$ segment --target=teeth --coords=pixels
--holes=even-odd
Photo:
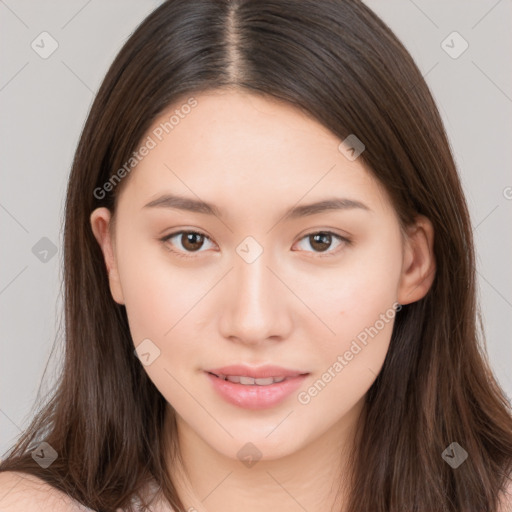
[[[260,378],[253,378],[245,376],[232,376],[218,375],[218,377],[231,382],[246,385],[258,385],[262,386],[266,385],[270,385],[274,383],[279,383],[285,380],[286,377],[282,376],[278,377]]]
[[[256,382],[256,380],[261,381],[261,379],[253,379],[255,378],[241,376],[238,381],[242,384],[247,385],[254,385]],[[273,381],[273,379],[271,379],[271,384]]]

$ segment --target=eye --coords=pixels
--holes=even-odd
[[[180,241],[181,248],[178,250],[168,249],[180,256],[187,257],[186,253],[200,252],[199,249],[203,246],[205,239],[211,242],[210,238],[203,234],[195,231],[182,231],[171,233],[160,240],[168,246],[170,241],[175,238]],[[174,246],[174,243],[170,244]]]
[[[314,252],[328,252],[328,256],[332,255],[333,253],[336,254],[341,250],[340,246],[347,245],[351,243],[351,241],[345,237],[329,231],[321,231],[317,232],[311,233],[302,238],[301,241],[306,240],[310,246],[314,249]],[[328,251],[329,246],[331,246],[333,241],[333,237],[339,242],[335,247],[339,248],[339,250]]]
[[[161,240],[169,250],[181,257],[189,257],[187,253],[201,252],[200,250],[204,245],[204,241],[208,240],[211,244],[211,240],[208,236],[196,231],[188,231],[182,230],[165,236]],[[304,236],[301,240],[307,240],[309,244],[314,250],[314,252],[321,253],[327,252],[328,256],[338,253],[341,246],[350,244],[352,242],[347,238],[330,231],[319,231]],[[169,243],[175,238],[180,241],[181,248],[177,250],[168,247],[176,244],[174,242]],[[339,250],[327,251],[333,242],[333,238],[339,242],[336,246]]]

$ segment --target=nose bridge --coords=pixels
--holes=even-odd
[[[252,343],[262,341],[270,337],[283,337],[290,326],[287,302],[282,285],[267,266],[272,267],[272,263],[269,261],[270,251],[263,250],[255,259],[246,258],[243,253],[235,258],[234,269],[229,280],[227,295],[223,317],[223,334],[227,337],[235,337],[242,341]],[[248,251],[254,250],[254,246]]]

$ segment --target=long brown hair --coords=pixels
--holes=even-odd
[[[168,0],[148,16],[127,40],[108,71],[91,108],[76,151],[67,189],[64,238],[65,356],[57,387],[1,466],[0,471],[19,471],[35,475],[94,510],[109,511],[130,506],[130,497],[154,479],[175,511],[186,511],[166,470],[163,430],[166,402],[135,355],[124,306],[118,305],[111,296],[103,256],[90,228],[90,213],[100,205],[115,211],[116,199],[128,176],[109,194],[95,194],[126,162],[158,115],[171,104],[206,90],[233,87],[285,101],[308,113],[342,139],[354,133],[367,147],[360,157],[387,190],[404,227],[421,214],[431,219],[435,232],[436,277],[426,297],[403,307],[396,317],[390,347],[382,369],[367,395],[360,442],[355,451],[347,512],[394,512],[497,511],[499,492],[504,489],[512,469],[512,418],[508,401],[493,376],[486,356],[476,300],[474,248],[468,210],[441,118],[424,79],[408,52],[382,20],[359,0]],[[42,469],[30,454],[44,440],[59,454],[50,466]],[[470,454],[456,470],[444,461],[441,453],[454,441]],[[174,421],[170,439],[177,439]]]

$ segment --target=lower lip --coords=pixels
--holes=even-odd
[[[300,387],[307,376],[307,374],[287,379],[281,382],[263,386],[255,385],[245,385],[224,380],[212,374],[206,372],[206,374],[218,394],[228,402],[237,406],[248,409],[259,410],[269,408],[278,404],[284,400]]]

